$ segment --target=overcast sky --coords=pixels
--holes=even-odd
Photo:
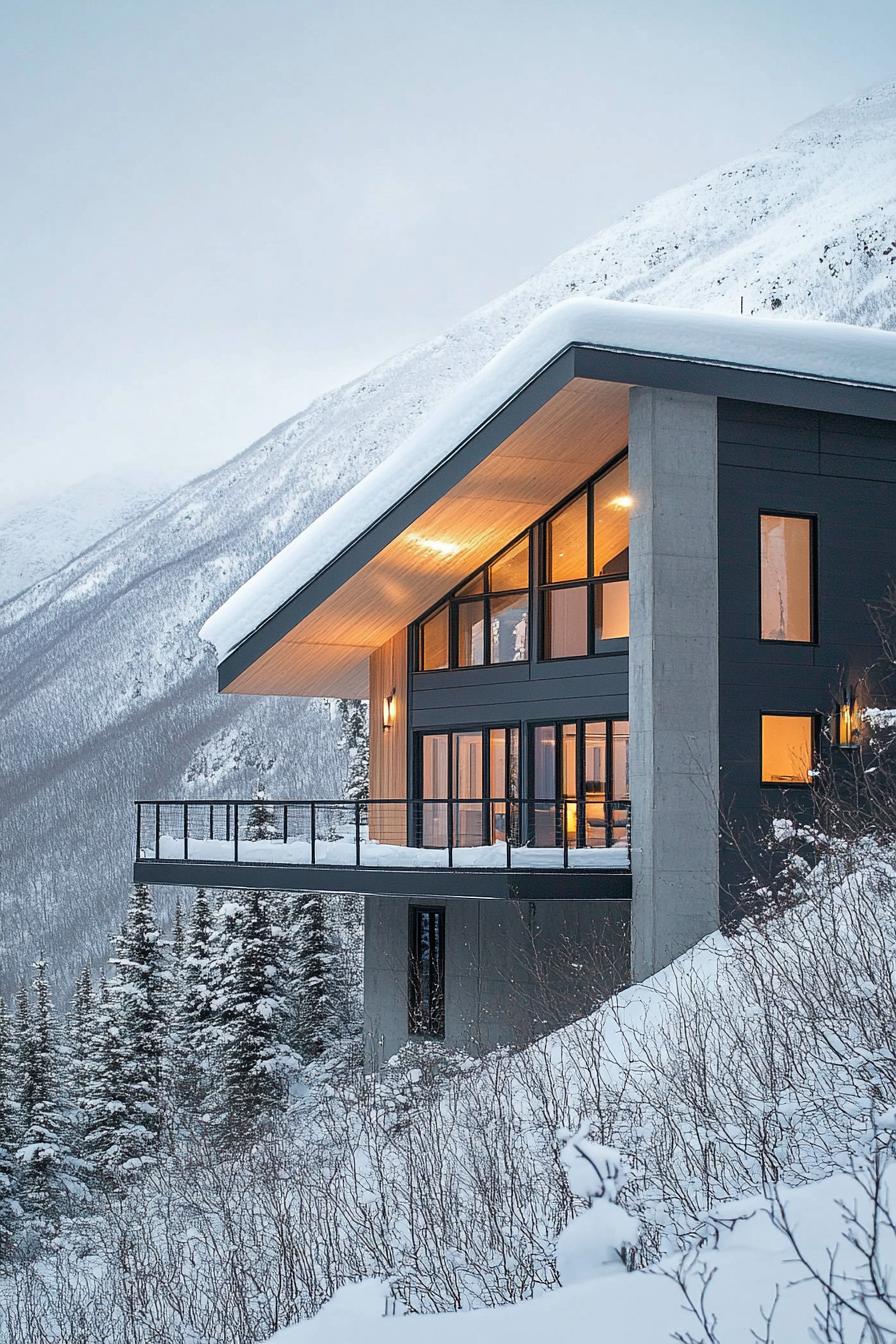
[[[154,472],[173,482],[221,462],[323,391],[449,325],[644,199],[764,143],[794,121],[896,73],[896,9],[893,4],[810,0],[679,0],[674,4],[608,0],[219,0],[4,0],[0,9],[3,204],[0,221],[4,316],[0,338],[0,478],[3,503],[101,472]]]

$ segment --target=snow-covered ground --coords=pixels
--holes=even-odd
[[[394,1304],[387,1282],[368,1281],[343,1288],[316,1318],[276,1333],[271,1344],[475,1344],[573,1344],[586,1339],[598,1344],[759,1344],[767,1339],[775,1344],[833,1344],[838,1336],[824,1332],[826,1294],[798,1257],[797,1250],[822,1277],[829,1272],[832,1253],[842,1282],[861,1277],[868,1268],[852,1240],[855,1219],[869,1224],[872,1212],[867,1192],[853,1176],[844,1174],[811,1185],[723,1205],[705,1217],[706,1242],[694,1251],[666,1256],[650,1268],[629,1274],[621,1268],[521,1303],[471,1313],[393,1316]],[[891,1229],[883,1229],[880,1256],[892,1280],[896,1280],[896,1242]],[[896,1315],[883,1311],[878,1344],[896,1337]],[[846,1341],[860,1340],[859,1325],[847,1321]],[[781,1229],[785,1219],[792,1236]]]
[[[365,838],[361,840],[358,853],[353,838],[333,840],[317,840],[315,848],[314,864],[353,867],[363,867],[404,868],[448,868],[449,850],[387,844]],[[311,865],[312,860],[310,842],[302,840],[278,841],[239,841],[238,862],[250,863]],[[159,842],[159,858],[233,862],[234,843],[225,839],[189,839],[185,857],[183,837],[162,835]],[[568,867],[580,869],[626,869],[629,865],[628,847],[623,844],[611,847],[571,848],[568,852]],[[451,850],[453,867],[471,869],[495,869],[508,867],[508,853],[505,844],[484,846],[459,846]],[[510,867],[524,869],[554,869],[564,867],[564,850],[559,847],[518,847],[510,850]],[[154,850],[144,849],[141,857],[155,858]]]

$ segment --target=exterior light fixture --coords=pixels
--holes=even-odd
[[[842,693],[842,699],[835,707],[832,728],[832,735],[835,745],[844,749],[856,749],[859,745],[859,734],[860,720],[856,692],[854,686],[844,686]]]
[[[395,722],[396,712],[395,689],[391,693],[383,699],[383,727],[384,731],[389,731]]]

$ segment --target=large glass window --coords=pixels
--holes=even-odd
[[[416,671],[429,671],[527,662],[530,655],[530,572],[534,567],[541,612],[540,656],[548,659],[583,657],[596,653],[605,642],[629,637],[629,516],[632,500],[628,492],[628,462],[622,458],[458,586],[436,610],[417,624]],[[530,554],[537,542],[538,565],[532,566]]]
[[[632,501],[628,491],[628,459],[621,460],[545,521],[542,583],[543,657],[550,659],[585,656],[594,653],[603,641],[629,636],[629,595],[628,588],[629,514]]]
[[[448,601],[418,625],[417,671],[426,671],[457,667],[464,668],[526,661],[528,657],[529,597],[529,534],[518,540],[454,591]]]
[[[443,908],[411,906],[409,912],[408,988],[408,1034],[442,1038],[445,1030],[444,978],[445,956],[445,912]]]
[[[515,726],[502,726],[419,734],[418,756],[420,843],[426,847],[468,846],[502,842],[516,834],[519,808],[514,804],[519,794],[519,729]]]
[[[627,720],[577,720],[533,726],[531,742],[532,800],[530,823],[534,845],[544,847],[566,843],[573,847],[601,847],[625,842],[629,796],[628,761],[629,728]]]
[[[815,748],[815,720],[813,715],[788,715],[762,714],[761,719],[761,779],[763,784],[790,785],[808,785],[811,781]]]
[[[814,519],[804,517],[762,513],[760,517],[760,554],[761,638],[765,640],[805,643],[814,641]]]

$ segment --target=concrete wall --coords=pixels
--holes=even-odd
[[[658,970],[719,925],[718,733],[718,625],[717,404],[712,396],[634,387],[630,401],[630,491],[634,500],[631,519],[630,586],[631,609],[629,715],[631,728],[630,769],[633,838],[632,979],[641,980]]]
[[[445,985],[446,1045],[478,1054],[500,1045],[523,1045],[559,1025],[586,1014],[628,979],[628,901],[554,900],[531,902],[463,899],[434,902],[421,899],[420,904],[445,904]],[[415,901],[396,897],[367,897],[365,901],[365,1028],[369,1065],[375,1067],[407,1042],[408,908]]]

